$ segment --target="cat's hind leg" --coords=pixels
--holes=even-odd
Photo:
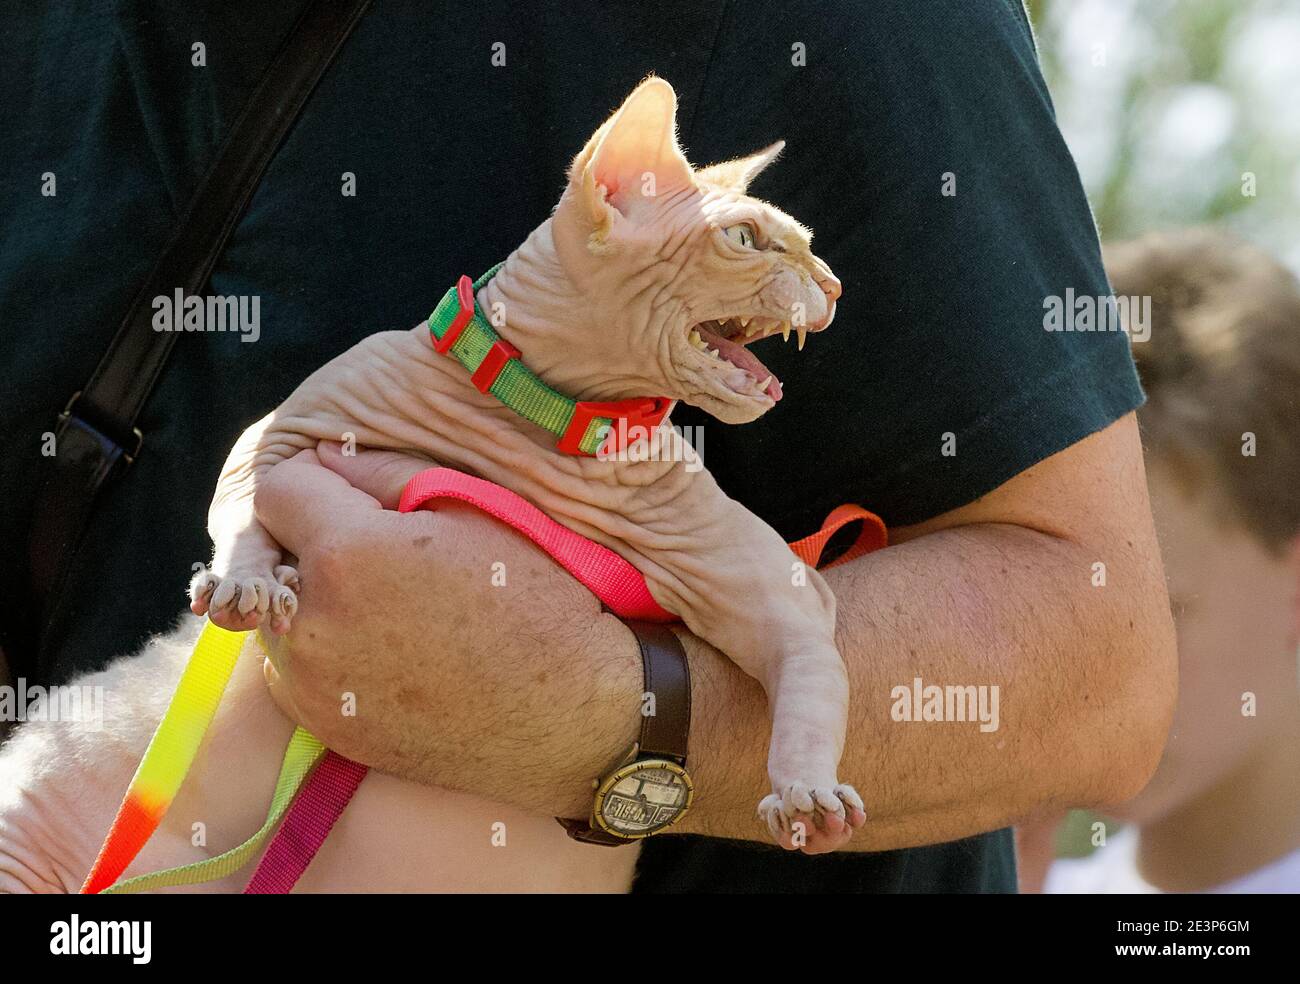
[[[283,563],[283,550],[255,517],[254,500],[260,477],[281,461],[316,442],[304,435],[270,427],[276,417],[272,413],[244,431],[226,460],[208,516],[208,529],[214,545],[212,566],[199,569],[190,582],[191,611],[198,615],[207,614],[216,625],[235,632],[256,629],[266,621],[271,632],[285,634],[297,609],[298,575],[296,569]]]

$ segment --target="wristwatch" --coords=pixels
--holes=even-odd
[[[593,781],[595,797],[590,821],[556,818],[573,839],[586,843],[613,847],[628,844],[668,829],[685,815],[693,799],[693,785],[686,766],[690,719],[690,679],[686,657],[678,637],[664,624],[624,620],[637,638],[642,657],[646,692],[653,696],[652,714],[643,712],[640,736],[604,777]]]

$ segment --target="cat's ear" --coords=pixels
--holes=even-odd
[[[744,193],[752,181],[778,157],[785,145],[784,140],[779,140],[764,149],[745,157],[708,166],[696,172],[698,181],[736,192]]]
[[[570,173],[570,181],[598,226],[608,223],[607,211],[610,206],[625,216],[631,216],[658,196],[693,185],[693,172],[676,140],[676,95],[669,82],[650,76],[634,90],[615,114],[598,130],[575,160]]]

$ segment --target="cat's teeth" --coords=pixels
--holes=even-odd
[[[760,393],[765,393],[767,388],[773,377],[769,374],[765,379],[758,384],[758,389]]]
[[[798,351],[802,351],[805,344],[807,333],[807,328],[804,326],[799,326],[797,330],[797,343]]]
[[[744,318],[741,323],[745,326],[746,338],[751,337],[760,332],[762,328],[759,324],[755,323],[753,318]]]
[[[708,354],[714,359],[720,359],[720,354],[717,350],[709,349]]]
[[[689,342],[695,347],[701,350],[705,350],[707,347],[698,330],[692,329],[689,335]]]
[[[790,322],[784,320],[781,324],[781,331],[783,339],[783,343],[788,341],[790,336],[791,326]]]

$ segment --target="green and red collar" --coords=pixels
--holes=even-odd
[[[568,454],[595,456],[608,436],[611,442],[605,453],[617,452],[639,435],[642,427],[647,435],[661,423],[673,401],[663,397],[636,398],[614,402],[576,401],[552,389],[522,363],[520,351],[501,339],[477,305],[476,293],[501,268],[499,263],[475,282],[465,275],[445,294],[427,321],[435,351],[453,358],[471,373],[471,382],[484,394],[491,394],[516,413],[559,437],[557,449]]]

